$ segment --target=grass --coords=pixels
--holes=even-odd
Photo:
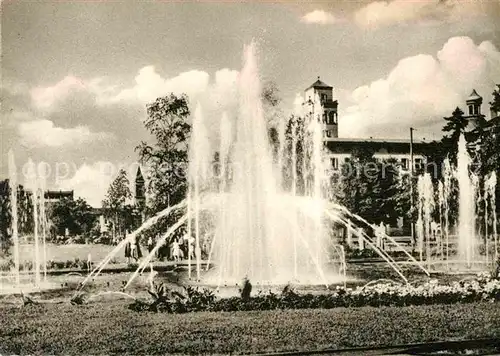
[[[351,309],[266,311],[222,313],[161,314],[132,312],[126,308],[128,302],[116,301],[77,306],[66,304],[42,304],[20,308],[5,304],[0,306],[0,352],[8,354],[155,354],[178,353],[250,353],[280,351],[296,351],[367,346],[386,346],[406,343],[500,337],[500,309],[497,303],[482,303],[409,307],[355,308]]]
[[[46,247],[47,261],[51,260],[56,261],[65,261],[77,259],[86,261],[90,252],[93,261],[98,262],[105,258],[107,255],[115,246],[110,245],[92,244],[57,244],[47,243]],[[30,243],[29,245],[20,245],[20,254],[21,262],[33,260],[33,253],[34,246]],[[121,251],[117,254],[115,259],[121,262],[126,262],[126,258],[124,256],[124,251]],[[7,257],[3,257],[4,260]]]

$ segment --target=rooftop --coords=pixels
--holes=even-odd
[[[477,93],[475,89],[473,89],[472,93],[470,95],[467,99],[467,101],[472,101],[480,99],[482,99],[482,97]]]
[[[333,87],[328,85],[320,80],[320,79],[319,75],[317,80],[310,86],[305,90],[307,90],[311,88],[320,89],[332,89]]]
[[[399,139],[377,138],[331,138],[327,141],[334,142],[350,142],[355,143],[359,142],[382,143],[387,143],[410,144],[410,139]],[[419,144],[428,143],[431,141],[413,139],[413,144]]]

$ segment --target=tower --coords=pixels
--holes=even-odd
[[[311,103],[317,94],[320,100],[323,111],[323,116],[322,121],[324,129],[324,139],[327,140],[331,138],[338,138],[338,102],[333,100],[333,87],[328,85],[321,81],[319,75],[318,79],[310,86],[305,90],[305,103]]]
[[[465,118],[466,118],[468,123],[465,131],[471,131],[477,128],[479,121],[482,117],[481,111],[481,107],[483,98],[477,93],[475,89],[474,89],[466,101],[467,109]]]
[[[135,203],[140,206],[144,208],[145,200],[145,180],[142,173],[140,166],[139,166],[136,173],[135,184],[135,189],[134,193]]]

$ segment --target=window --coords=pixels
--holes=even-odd
[[[326,130],[326,137],[331,138],[332,136],[332,130]]]
[[[344,160],[345,163],[350,163],[351,160],[350,157],[345,157]]]
[[[328,119],[327,124],[331,125],[336,124],[337,124],[336,119],[336,113],[332,111],[331,110],[328,114]]]
[[[415,159],[415,168],[416,170],[420,170],[423,169],[423,160],[422,158],[419,158]]]
[[[469,105],[469,115],[473,115],[474,114],[474,110],[473,105]]]
[[[327,95],[325,94],[321,94],[321,102],[326,102],[327,98]]]
[[[326,111],[324,114],[323,112],[323,123],[327,123],[328,125],[327,115]]]
[[[474,115],[478,115],[479,113],[479,105],[474,105]]]
[[[331,161],[331,165],[334,170],[338,170],[338,159],[335,157],[333,157],[329,160]]]
[[[407,170],[409,169],[409,159],[405,158],[404,158],[402,159],[401,160],[401,165],[402,169],[406,171]]]

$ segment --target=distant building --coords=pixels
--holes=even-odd
[[[53,203],[63,199],[74,200],[74,192],[73,190],[69,191],[55,190],[47,190],[44,194],[45,201],[48,203]]]
[[[145,180],[141,170],[140,166],[139,166],[136,173],[134,189],[134,201],[136,205],[143,206],[145,205],[146,196],[145,192],[146,194]]]
[[[477,129],[479,127],[481,119],[485,117],[481,113],[481,107],[483,99],[481,96],[479,96],[475,89],[474,89],[466,101],[467,109],[465,113],[465,118],[467,121],[466,132],[470,132]]]
[[[334,171],[338,171],[343,163],[349,162],[354,152],[360,149],[370,148],[374,153],[374,157],[381,160],[390,159],[395,159],[400,165],[403,172],[410,171],[411,154],[410,153],[410,138],[404,139],[384,139],[362,138],[343,138],[339,137],[338,126],[339,122],[338,113],[338,101],[333,99],[333,87],[321,81],[319,77],[316,81],[304,91],[304,103],[307,107],[311,115],[317,110],[322,109],[323,113],[322,121],[323,125],[323,135],[325,144],[329,151],[328,156],[331,164],[330,168]],[[428,143],[422,140],[413,140],[413,164],[416,169],[426,163],[425,148]],[[314,99],[318,94],[322,108],[314,108]]]
[[[324,132],[325,138],[338,138],[338,101],[333,99],[333,87],[326,84],[320,80],[320,76],[318,79],[310,86],[305,91],[305,103],[309,109],[310,113],[314,115],[315,110],[321,109],[314,107],[314,99],[317,94],[319,97],[323,111],[323,116],[322,120],[324,125]]]

